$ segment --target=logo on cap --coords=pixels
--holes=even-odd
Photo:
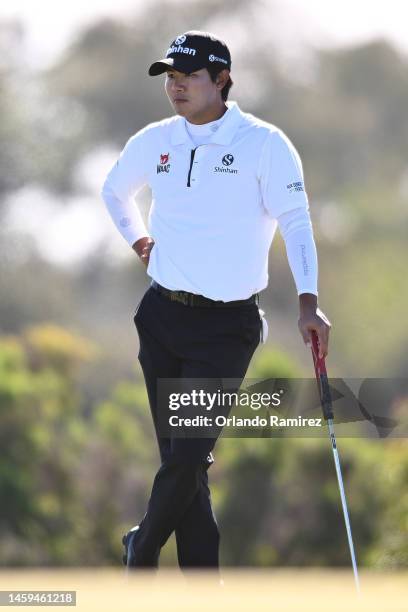
[[[183,44],[186,39],[186,37],[184,34],[179,36],[175,39],[175,42],[178,46],[179,45]]]
[[[211,62],[218,61],[223,63],[227,65],[228,65],[228,63],[225,59],[215,56],[212,54],[210,55],[209,56],[209,61]]]
[[[196,53],[196,49],[187,47],[184,47],[180,45],[176,46],[173,45],[168,49],[166,53],[166,57],[175,53],[180,53],[192,55],[194,56]]]

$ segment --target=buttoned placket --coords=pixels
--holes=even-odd
[[[174,132],[172,136],[172,145],[175,146],[184,144],[188,147],[189,163],[189,168],[185,180],[185,184],[189,189],[193,189],[199,185],[202,172],[203,162],[206,152],[205,147],[224,145],[224,146],[230,143],[232,139],[233,133],[237,128],[240,120],[240,112],[238,106],[235,102],[231,102],[231,110],[234,115],[231,125],[231,119],[226,123],[221,124],[218,130],[214,133],[212,141],[208,143],[196,146],[190,137],[185,124],[181,121],[176,124]]]
[[[215,146],[212,142],[207,144],[200,145],[191,150],[191,155],[189,172],[187,178],[187,187],[194,189],[199,185],[202,174],[202,169],[205,162],[206,148],[210,147]]]

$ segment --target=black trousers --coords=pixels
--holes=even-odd
[[[135,313],[134,320],[139,337],[140,347],[138,358],[143,371],[162,464],[155,477],[146,513],[139,525],[139,529],[134,540],[134,550],[137,567],[157,567],[161,547],[165,544],[171,533],[175,531],[178,559],[181,568],[207,567],[216,568],[219,562],[219,531],[212,507],[208,479],[208,469],[214,460],[212,452],[217,438],[179,438],[161,436],[158,426],[159,406],[157,388],[158,378],[203,379],[215,381],[225,378],[237,379],[239,386],[244,378],[252,356],[260,341],[261,321],[256,304],[226,307],[193,307],[172,301],[150,286],[144,295]]]

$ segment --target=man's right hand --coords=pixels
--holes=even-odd
[[[150,253],[155,243],[153,239],[149,237],[143,237],[135,242],[132,246],[133,249],[137,254],[145,266],[147,267],[149,263]]]

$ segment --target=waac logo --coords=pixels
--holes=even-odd
[[[157,174],[164,172],[168,173],[170,169],[170,164],[168,163],[169,159],[169,153],[165,154],[160,154],[160,162],[157,166]]]

